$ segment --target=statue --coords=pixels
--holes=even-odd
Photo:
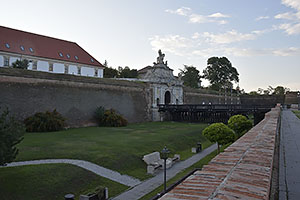
[[[159,56],[157,58],[157,64],[164,64],[164,60],[165,54],[164,55],[160,49],[158,52]]]

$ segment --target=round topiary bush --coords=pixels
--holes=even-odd
[[[246,116],[240,115],[235,115],[231,117],[230,118],[228,121],[228,127],[232,129],[235,133],[237,137],[238,138],[245,134],[247,132],[252,128],[252,122],[245,117]]]
[[[215,143],[216,142],[217,142],[218,148],[218,152],[220,151],[219,146],[220,145],[224,145],[235,141],[235,135],[234,131],[224,124],[222,123],[214,123],[207,127],[202,131],[202,134],[210,141]]]
[[[25,119],[24,121],[27,133],[28,132],[47,132],[63,130],[63,129],[65,126],[65,118],[61,117],[63,116],[55,110],[52,112],[48,111],[44,112],[39,112]]]

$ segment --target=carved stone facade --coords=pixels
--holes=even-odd
[[[163,55],[160,49],[158,52],[159,56],[157,58],[157,63],[153,62],[153,66],[148,66],[140,70],[139,71],[139,79],[150,83],[150,88],[153,92],[151,110],[152,108],[152,121],[160,121],[161,119],[160,113],[158,111],[158,104],[183,104],[183,82],[173,75],[173,70],[168,67],[167,61],[164,63],[164,53]]]

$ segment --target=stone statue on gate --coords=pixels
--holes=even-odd
[[[164,55],[160,49],[159,50],[158,52],[159,56],[158,55],[157,60],[156,64],[155,62],[152,64],[157,65],[162,64],[166,66],[167,66],[167,62],[168,61],[164,62],[165,53]]]

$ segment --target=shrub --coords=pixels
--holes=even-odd
[[[222,123],[214,123],[204,129],[202,133],[208,140],[215,143],[216,142],[217,142],[218,148],[218,153],[220,149],[219,146],[220,145],[224,145],[234,141],[235,139],[235,135],[234,131],[224,124]]]
[[[29,132],[46,132],[62,130],[64,128],[65,124],[65,120],[60,113],[58,113],[55,109],[53,112],[47,111],[43,113],[41,112],[39,112],[25,119],[24,122],[26,127],[26,131]]]
[[[95,112],[94,113],[94,117],[96,120],[99,126],[103,126],[104,118],[105,108],[101,106],[100,106],[98,107],[97,107]]]
[[[5,164],[13,161],[16,157],[18,153],[18,149],[15,146],[22,141],[25,130],[23,125],[17,121],[12,117],[9,116],[9,112],[7,108],[1,113],[0,118],[0,165],[5,165]]]
[[[245,116],[241,115],[235,115],[231,117],[230,118],[228,121],[228,127],[232,129],[235,133],[237,137],[238,138],[245,134],[248,131],[252,128],[252,124],[250,120],[248,120]]]
[[[108,110],[107,109],[104,113],[103,125],[106,126],[113,127],[117,127],[126,126],[128,122],[127,121],[127,120],[120,115],[116,113],[116,111],[112,109]]]

